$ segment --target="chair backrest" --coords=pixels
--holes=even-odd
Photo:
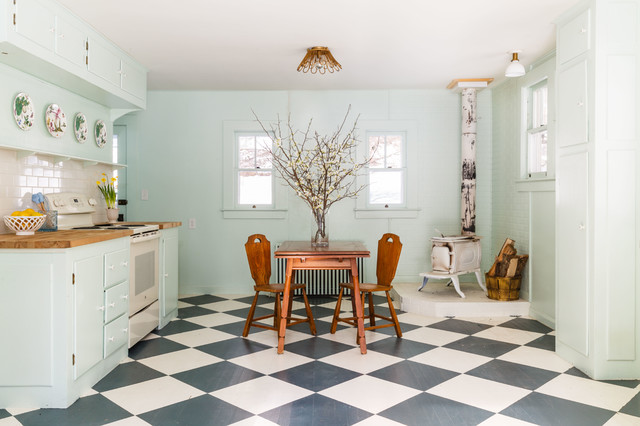
[[[271,252],[269,240],[262,234],[254,234],[249,236],[245,246],[248,261],[253,279],[258,286],[263,285],[268,285],[270,281],[271,271]]]
[[[402,247],[402,243],[397,235],[390,233],[385,233],[378,242],[377,263],[376,275],[378,285],[390,286],[395,276],[396,271]]]

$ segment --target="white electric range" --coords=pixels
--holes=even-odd
[[[49,208],[58,212],[58,230],[93,230],[97,232],[120,229],[128,229],[134,232],[131,236],[129,274],[129,347],[136,343],[158,326],[159,322],[159,272],[158,268],[159,256],[159,226],[155,224],[132,224],[124,222],[93,224],[93,219],[96,209],[97,201],[93,198],[77,193],[53,193],[44,195]]]

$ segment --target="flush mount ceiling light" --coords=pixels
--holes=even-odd
[[[523,65],[519,62],[518,55],[521,51],[517,50],[515,51],[511,51],[512,57],[511,63],[510,63],[505,72],[505,77],[519,77],[525,75],[525,69]]]
[[[328,72],[332,73],[341,69],[342,67],[335,59],[332,55],[328,47],[315,46],[307,49],[307,52],[304,58],[298,66],[297,71],[301,71],[305,73],[309,72],[313,74],[317,73],[324,74],[328,71]]]

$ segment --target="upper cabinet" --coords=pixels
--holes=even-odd
[[[114,44],[53,0],[1,0],[0,37],[0,60],[11,66],[55,84],[108,107],[126,109],[146,108],[146,70]]]

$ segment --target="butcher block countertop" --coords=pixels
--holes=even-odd
[[[131,230],[106,230],[102,231],[90,230],[61,230],[50,232],[37,232],[33,235],[21,236],[13,234],[0,234],[0,249],[64,249],[76,247],[129,236],[133,233]]]

